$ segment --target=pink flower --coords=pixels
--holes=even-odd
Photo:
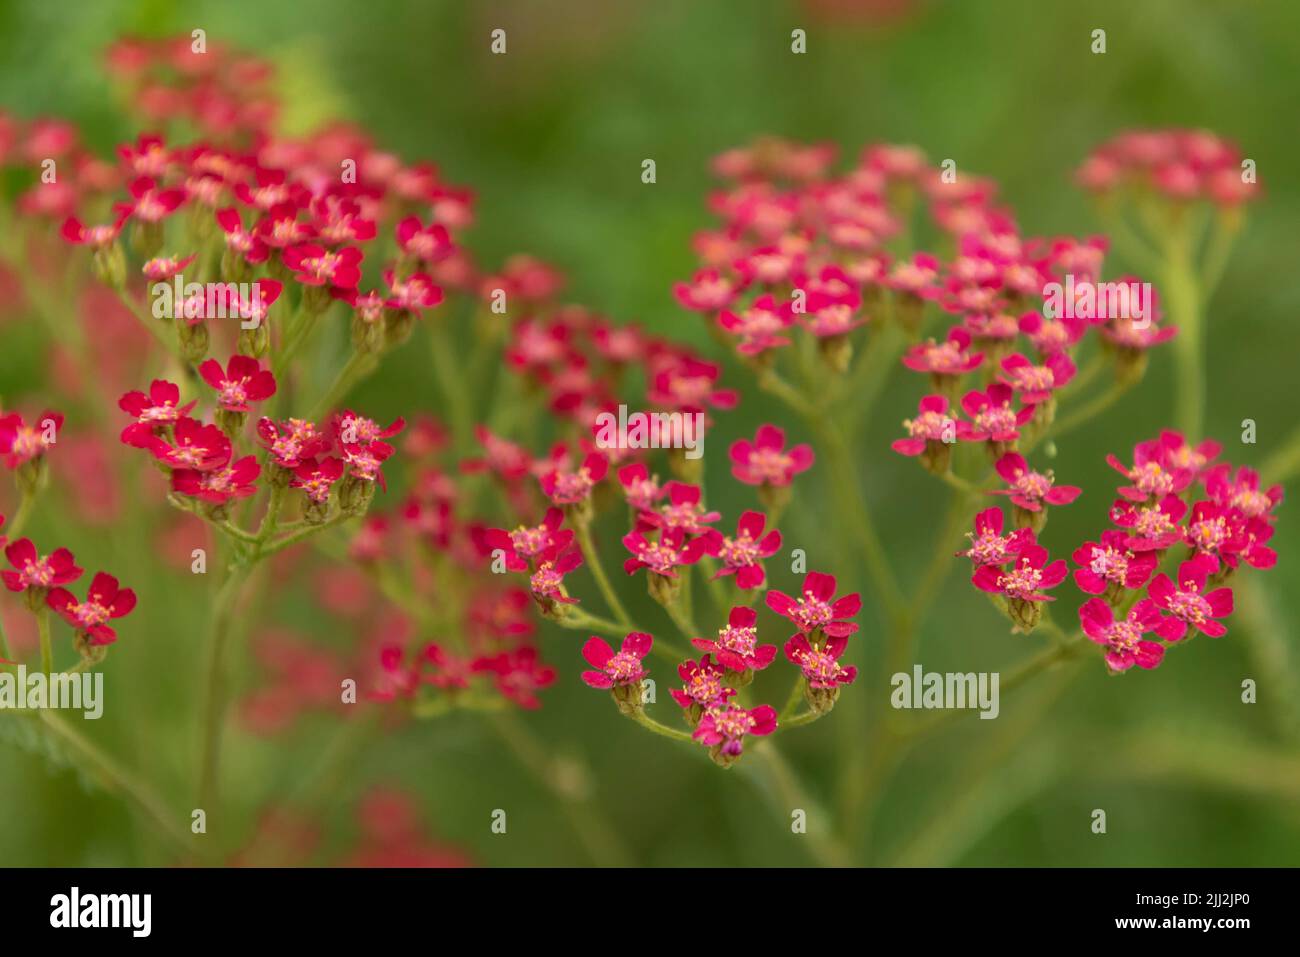
[[[970,353],[971,334],[960,325],[951,329],[947,339],[939,344],[932,339],[911,347],[902,359],[903,364],[913,371],[929,373],[937,378],[954,378],[978,368],[983,362],[983,352]]]
[[[556,545],[552,545],[537,556],[537,566],[530,578],[530,586],[533,597],[545,608],[549,607],[547,603],[577,604],[578,600],[568,596],[563,587],[563,577],[583,564],[583,556],[581,551],[575,544],[564,548]]]
[[[768,350],[789,345],[791,341],[784,333],[794,322],[794,315],[788,303],[777,304],[771,294],[765,294],[754,301],[753,305],[737,314],[725,309],[720,314],[717,321],[719,326],[737,338],[737,353],[748,356],[758,355]]]
[[[777,728],[777,717],[775,709],[769,705],[761,705],[749,710],[725,703],[720,707],[705,711],[692,737],[705,746],[717,749],[719,755],[733,760],[742,754],[744,739],[748,736],[767,736]]]
[[[1244,466],[1240,467],[1233,476],[1231,465],[1224,463],[1210,469],[1204,476],[1206,492],[1215,503],[1224,508],[1236,509],[1248,519],[1261,519],[1272,522],[1272,512],[1283,500],[1283,487],[1278,483],[1265,490],[1261,490],[1259,472]]]
[[[784,645],[784,652],[789,660],[800,667],[810,688],[824,690],[834,689],[838,686],[852,683],[858,674],[856,666],[842,666],[838,660],[845,648],[848,639],[841,637],[831,637],[820,647],[811,646],[804,634],[796,634]]]
[[[389,308],[417,313],[437,305],[443,300],[443,290],[428,276],[419,272],[399,280],[391,269],[384,272],[384,279],[392,293],[384,302]]]
[[[0,416],[0,455],[4,455],[4,464],[11,469],[16,469],[43,456],[56,443],[58,431],[62,428],[64,417],[60,412],[45,411],[29,426],[18,412]]]
[[[155,437],[145,446],[156,459],[174,468],[208,471],[225,466],[230,460],[232,449],[230,439],[215,425],[206,425],[194,419],[182,418],[175,425],[172,443]]]
[[[1155,505],[1139,507],[1128,501],[1117,499],[1110,511],[1110,520],[1120,527],[1132,530],[1125,540],[1126,547],[1136,551],[1164,550],[1182,539],[1183,532],[1179,524],[1188,509],[1186,503],[1176,495],[1168,494]]]
[[[330,251],[316,244],[294,245],[282,251],[283,264],[294,273],[294,277],[299,283],[309,286],[330,286],[342,289],[356,288],[360,280],[359,264],[363,257],[361,250],[355,247],[343,247],[336,251]]]
[[[563,522],[563,513],[559,508],[553,507],[547,510],[541,523],[536,526],[519,526],[512,531],[501,529],[488,529],[484,534],[484,543],[491,549],[504,550],[507,568],[513,571],[524,571],[530,569],[530,562],[548,550],[554,548],[563,549],[572,541],[574,534],[573,530],[559,528]]]
[[[311,458],[301,461],[296,467],[289,487],[302,489],[309,500],[318,505],[326,503],[329,499],[333,485],[341,478],[344,470],[344,463],[342,459],[332,456],[327,456],[321,461]]]
[[[230,464],[223,464],[215,468],[203,470],[178,468],[172,471],[171,486],[173,491],[214,504],[223,504],[231,500],[251,497],[257,490],[254,484],[260,475],[261,469],[254,456],[249,455]]]
[[[937,394],[924,396],[919,402],[918,414],[914,419],[904,420],[903,425],[908,432],[908,437],[891,442],[891,449],[906,456],[916,456],[926,452],[931,443],[953,444],[958,436],[958,422],[949,413],[949,403],[946,397]]]
[[[257,430],[260,443],[268,450],[270,459],[279,467],[291,470],[298,468],[301,464],[330,450],[332,444],[329,438],[321,433],[314,424],[305,420],[290,418],[279,424],[265,417],[258,421]]]
[[[1074,573],[1074,581],[1078,588],[1088,594],[1099,595],[1112,586],[1132,590],[1140,588],[1148,581],[1160,561],[1155,551],[1132,551],[1126,544],[1128,536],[1123,531],[1107,530],[1101,533],[1100,542],[1086,542],[1073,552],[1072,558],[1079,567]]]
[[[1024,457],[1016,452],[1009,452],[998,460],[995,466],[996,471],[1011,488],[1004,490],[993,490],[991,494],[1009,495],[1016,506],[1034,512],[1040,511],[1044,505],[1062,505],[1072,503],[1081,493],[1081,488],[1070,486],[1054,486],[1054,477],[1051,471],[1045,474],[1030,470]]]
[[[396,229],[396,237],[399,248],[407,255],[426,263],[432,263],[445,258],[453,251],[454,247],[449,233],[443,225],[435,223],[423,228],[418,216],[408,216],[398,223]]]
[[[717,639],[693,638],[691,644],[697,648],[715,654],[719,663],[729,670],[741,673],[751,670],[756,671],[766,668],[775,658],[777,651],[776,645],[757,645],[757,614],[753,609],[741,606],[731,608],[727,625],[719,630]]]
[[[1113,672],[1123,672],[1135,665],[1148,670],[1156,667],[1164,657],[1164,646],[1155,641],[1143,640],[1142,636],[1151,631],[1162,619],[1155,603],[1149,599],[1140,600],[1130,611],[1125,620],[1115,622],[1112,607],[1100,598],[1091,598],[1079,610],[1080,621],[1086,636],[1106,648],[1105,662]]]
[[[535,692],[553,684],[556,678],[555,669],[541,661],[537,649],[531,646],[525,646],[474,662],[474,671],[492,673],[497,691],[509,700],[527,709],[534,709],[541,706]]]
[[[831,637],[846,637],[858,631],[858,624],[845,620],[856,615],[861,607],[861,595],[854,593],[835,600],[836,580],[832,575],[809,571],[804,581],[801,595],[797,600],[777,590],[770,590],[765,597],[766,603],[771,610],[794,622],[800,632],[813,637],[821,633]]]
[[[65,241],[75,245],[87,245],[97,250],[110,246],[119,237],[125,217],[119,216],[112,224],[85,226],[77,217],[68,217],[62,225],[61,234]]]
[[[617,475],[618,479],[624,490],[625,499],[631,508],[638,511],[650,511],[666,492],[659,484],[657,477],[652,476],[644,463],[633,463],[620,469]]]
[[[711,660],[711,655],[707,654],[698,662],[688,660],[678,665],[678,673],[684,684],[683,689],[670,689],[670,694],[681,707],[689,711],[696,707],[703,710],[725,707],[727,699],[736,695],[738,690],[725,684],[726,669]]]
[[[276,384],[274,377],[269,369],[263,369],[257,359],[242,355],[235,355],[230,358],[224,371],[216,359],[208,359],[199,366],[198,371],[203,380],[218,393],[217,402],[221,409],[233,412],[249,412],[252,403],[262,401],[275,394]]]
[[[145,222],[154,223],[159,222],[174,212],[187,198],[183,190],[171,188],[159,190],[155,181],[149,177],[140,177],[130,182],[129,189],[133,201],[128,203],[116,203],[114,209],[122,219],[130,217]]]
[[[282,250],[316,237],[313,225],[299,220],[300,210],[296,205],[289,203],[279,203],[270,208],[262,219],[258,221],[253,230],[255,236],[267,246]],[[321,249],[319,246],[300,246],[299,249]]]
[[[1182,640],[1191,628],[1211,637],[1222,637],[1228,629],[1215,619],[1225,617],[1233,612],[1233,594],[1230,588],[1219,588],[1204,594],[1206,582],[1209,576],[1219,570],[1218,562],[1211,557],[1200,555],[1179,565],[1177,586],[1167,575],[1160,574],[1149,584],[1148,593],[1155,606],[1173,616],[1161,620],[1155,630],[1164,639],[1170,641]]]
[[[233,207],[217,211],[215,217],[224,234],[227,248],[240,254],[247,263],[254,265],[265,263],[269,256],[268,245],[254,232],[244,230],[239,211]]]
[[[1163,439],[1139,442],[1134,449],[1134,465],[1128,468],[1113,454],[1107,456],[1106,461],[1113,468],[1128,479],[1131,484],[1117,489],[1121,496],[1134,502],[1154,501],[1170,494],[1180,493],[1190,485],[1196,476],[1197,470],[1189,465],[1171,466],[1169,449]]]
[[[132,611],[136,604],[136,596],[132,589],[120,589],[118,580],[107,573],[99,572],[93,578],[85,602],[78,602],[70,591],[61,587],[52,588],[46,599],[48,606],[60,615],[81,634],[85,635],[92,646],[100,646],[115,643],[117,636],[115,630],[106,623],[110,620],[123,617]]]
[[[158,282],[173,278],[179,274],[197,258],[197,254],[183,258],[169,257],[153,258],[144,263],[142,270],[143,275],[152,282]]]
[[[603,480],[608,470],[608,460],[598,453],[593,452],[588,454],[579,468],[574,471],[553,469],[542,476],[540,482],[543,493],[556,505],[565,505],[576,504],[587,500],[596,484]]]
[[[648,541],[639,530],[631,532],[622,539],[623,543],[632,556],[624,561],[624,570],[629,575],[644,567],[654,574],[672,578],[677,578],[676,567],[696,564],[704,553],[706,543],[700,538],[685,542],[686,534],[680,527],[661,531],[658,541]]]
[[[1076,372],[1076,366],[1065,353],[1051,354],[1043,365],[1035,365],[1022,354],[1017,353],[1003,359],[1000,380],[1010,386],[1018,393],[1022,403],[1033,405],[1046,402],[1054,392],[1072,380]]]
[[[990,384],[984,392],[973,390],[963,396],[961,404],[963,409],[972,420],[971,424],[959,423],[957,437],[969,441],[986,441],[998,444],[1015,442],[1020,436],[1019,429],[1031,419],[1034,413],[1034,405],[1027,405],[1018,411],[1012,408],[1013,389],[1004,382],[995,382]]]
[[[706,543],[705,553],[711,556],[721,558],[723,565],[714,576],[716,578],[735,574],[737,586],[742,589],[758,588],[764,584],[765,576],[762,560],[772,556],[780,549],[782,539],[779,531],[774,529],[764,535],[766,517],[760,512],[746,511],[739,520],[735,537],[726,537],[713,528],[705,530],[702,537]]]
[[[729,453],[732,464],[732,474],[738,480],[748,485],[789,486],[793,480],[794,476],[811,468],[814,460],[813,451],[808,444],[799,444],[785,451],[785,433],[775,425],[765,424],[758,427],[754,442],[744,439],[737,440],[730,448]]]
[[[689,535],[696,535],[712,531],[707,523],[717,522],[721,513],[705,510],[701,503],[701,490],[698,486],[671,480],[664,488],[669,497],[669,503],[660,507],[657,511],[644,511],[638,517],[638,528],[643,531],[649,528],[680,529]]]
[[[678,283],[674,286],[673,293],[678,302],[688,310],[705,313],[710,313],[726,308],[734,302],[743,284],[724,276],[717,269],[704,269],[696,273],[690,283]]]
[[[971,542],[970,549],[957,553],[957,557],[968,557],[977,568],[983,566],[1001,566],[1017,557],[1027,546],[1035,544],[1035,533],[1029,528],[1020,528],[1004,537],[1002,533],[1004,526],[1004,516],[1001,508],[993,507],[976,514],[974,522],[974,532],[966,534]]]
[[[584,645],[582,651],[583,658],[596,670],[584,671],[581,676],[584,682],[593,688],[605,689],[638,685],[648,673],[641,662],[651,649],[653,642],[652,635],[640,632],[631,632],[624,638],[619,651],[615,652],[605,640],[592,635]]]
[[[47,557],[41,557],[30,539],[23,538],[10,543],[5,549],[5,555],[14,570],[0,570],[0,577],[11,592],[22,592],[29,588],[42,589],[69,583],[78,579],[84,570],[76,566],[73,554],[67,548],[59,548]]]
[[[1047,549],[1037,544],[1029,544],[1020,550],[1010,571],[1005,571],[994,565],[981,565],[973,574],[972,583],[981,590],[993,593],[1000,593],[1011,599],[1027,603],[1045,602],[1055,600],[1044,592],[1059,585],[1068,574],[1068,566],[1062,558],[1050,563]]]

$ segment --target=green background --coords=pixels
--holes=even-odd
[[[692,271],[691,234],[713,224],[704,207],[712,155],[764,133],[837,142],[849,160],[868,141],[913,142],[964,171],[994,176],[1027,235],[1089,234],[1100,228],[1069,172],[1095,144],[1130,126],[1201,126],[1237,141],[1266,185],[1209,309],[1209,433],[1224,441],[1228,459],[1258,465],[1296,423],[1297,292],[1296,63],[1300,58],[1300,5],[1288,2],[914,2],[896,17],[827,18],[797,2],[558,0],[554,2],[169,2],[0,0],[0,107],[22,115],[64,114],[103,152],[128,134],[106,93],[98,58],[108,40],[126,32],[187,33],[194,28],[271,58],[282,70],[289,123],[301,127],[341,114],[408,159],[434,159],[449,180],[478,191],[478,222],[467,241],[485,263],[524,250],[564,267],[572,300],[712,349],[697,317],[674,306],[669,288]],[[1041,717],[1030,712],[1034,691],[1004,699],[999,721],[969,720],[914,752],[886,792],[868,860],[961,865],[1288,865],[1300,860],[1300,705],[1295,623],[1300,591],[1293,506],[1284,505],[1278,525],[1279,566],[1262,579],[1254,622],[1238,613],[1223,640],[1198,639],[1155,672],[1109,679],[1098,661]],[[545,652],[562,670],[532,728],[590,769],[594,798],[639,864],[808,864],[807,837],[791,834],[783,801],[753,769],[722,772],[686,749],[641,733],[578,682],[577,637],[547,633]],[[490,731],[467,716],[392,732],[350,764],[338,786],[317,800],[333,840],[347,843],[354,799],[371,781],[395,782],[419,795],[428,829],[486,864],[586,864],[589,859],[556,804]],[[201,624],[192,613],[200,591],[170,578],[135,582],[143,600],[106,668],[111,706],[91,735],[154,783],[179,808],[188,798]],[[164,861],[122,803],[28,753],[0,747],[0,864],[120,864]],[[1054,517],[1045,541],[1059,555],[1102,528],[1116,476],[1102,462],[1170,422],[1173,356],[1159,354],[1145,381],[1115,410],[1064,440],[1053,467],[1085,496]],[[887,449],[922,390],[897,372],[859,454],[862,473],[900,577],[913,582],[941,522],[945,491]],[[330,720],[312,719],[289,735],[264,741],[235,730],[228,739],[225,790],[239,831],[317,761],[333,734]],[[982,598],[954,573],[923,636],[919,658],[927,670],[1009,670],[1034,640],[1006,636]],[[859,682],[829,719],[781,740],[812,796],[811,816],[834,813],[837,751],[865,739],[862,697],[889,691]],[[729,367],[746,400],[710,440],[711,497],[729,521],[753,500],[724,480],[724,444],[783,414]],[[394,414],[434,406],[425,353],[413,343],[363,390],[360,406]],[[866,578],[845,556],[818,553],[834,515],[824,500],[807,496],[782,523],[788,545],[809,549],[812,566],[836,572],[845,590],[866,590]],[[0,395],[40,400],[41,336],[8,324],[0,354]],[[30,531],[75,542],[83,565],[143,547],[134,532],[94,542],[56,515],[41,514]],[[338,644],[330,617],[300,596],[277,605],[273,616]],[[852,656],[871,664],[879,626],[869,600]],[[491,809],[510,811],[508,836],[488,832]],[[489,31],[507,29],[508,55],[488,54]],[[1260,704],[1239,703],[1242,679],[1258,681]],[[807,29],[808,53],[790,53],[790,30]],[[1108,834],[1090,832],[1092,808],[1107,810]],[[1239,443],[1245,418],[1257,422],[1258,446]],[[1108,31],[1105,55],[1089,52],[1094,28]],[[657,183],[640,182],[642,159],[657,161]],[[1065,587],[1061,612],[1071,617],[1077,593]],[[243,660],[239,687],[257,682]],[[1038,725],[1017,736],[1018,719]]]

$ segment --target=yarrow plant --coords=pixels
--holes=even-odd
[[[1238,153],[1214,136],[1176,131],[1134,134],[1103,145],[1078,174],[1119,230],[1115,236],[1025,236],[991,180],[934,166],[917,147],[874,143],[838,173],[835,147],[764,139],[715,158],[717,224],[693,237],[700,268],[671,291],[716,342],[711,354],[564,301],[560,270],[526,254],[484,265],[467,248],[474,196],[426,162],[407,162],[342,123],[299,137],[279,132],[269,66],[235,51],[132,39],[113,46],[107,62],[146,131],[101,158],[62,120],[0,118],[0,163],[25,184],[5,209],[4,260],[61,346],[69,401],[57,412],[0,416],[0,454],[17,481],[2,578],[36,618],[43,671],[55,669],[50,611],[71,627],[79,672],[141,644],[128,615],[147,611],[152,590],[99,571],[83,592],[74,555],[21,536],[72,433],[95,442],[92,460],[133,479],[131,508],[171,513],[194,574],[216,550],[196,760],[197,800],[219,822],[227,663],[247,635],[262,682],[238,698],[242,730],[276,738],[313,712],[350,724],[360,742],[377,729],[467,715],[502,733],[559,802],[582,790],[555,780],[545,745],[518,716],[561,694],[605,695],[630,722],[719,767],[763,767],[792,800],[807,797],[781,751],[787,734],[866,698],[864,646],[879,645],[886,674],[906,664],[946,575],[969,562],[970,581],[1016,634],[1049,641],[1025,675],[1091,652],[1110,673],[1156,669],[1169,650],[1228,633],[1238,579],[1276,563],[1270,541],[1283,491],[1203,438],[1202,309],[1255,184],[1229,182]],[[1177,425],[1107,461],[1121,479],[1113,497],[1051,462],[1067,435],[1129,396],[1168,342],[1180,358]],[[951,489],[951,504],[928,567],[909,590],[876,526],[876,464],[888,458]],[[899,733],[880,711],[861,726],[862,755],[843,769],[843,827],[862,827],[893,762],[922,732]],[[1101,283],[1113,241],[1162,288],[1140,315],[1047,309],[1051,289]],[[272,578],[308,589],[356,638],[346,649],[273,628],[262,616]],[[703,423],[691,449],[626,447],[601,439],[600,421],[623,408]],[[376,408],[362,388],[396,349],[423,343],[437,400],[403,389],[401,408]],[[890,441],[865,438],[877,402],[891,393],[913,410]],[[1105,518],[1087,542],[1056,538],[1057,509]],[[114,349],[78,307],[78,295],[109,313],[130,350]],[[743,401],[765,409],[756,432],[741,435],[728,413]],[[1142,236],[1127,223],[1129,202],[1142,201],[1160,236]],[[1194,236],[1210,215],[1220,228],[1202,269]],[[204,853],[160,821],[186,857]],[[1053,609],[1076,600],[1077,630]],[[819,837],[816,854],[835,863],[835,847]],[[1,668],[21,657],[4,642]],[[888,385],[900,368],[914,387]],[[41,179],[47,157],[61,173]]]

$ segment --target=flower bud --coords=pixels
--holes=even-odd
[[[621,713],[630,716],[638,714],[643,710],[643,681],[627,684],[615,684],[611,689],[611,695]]]
[[[201,322],[190,324],[182,320],[177,322],[180,350],[184,359],[192,364],[200,362],[207,356],[210,340],[209,332],[205,323]]]
[[[647,582],[648,592],[654,600],[665,607],[676,601],[679,595],[682,583],[680,577],[670,577],[650,572],[647,576]]]

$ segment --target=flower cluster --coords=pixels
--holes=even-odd
[[[1207,131],[1184,129],[1127,131],[1096,147],[1076,172],[1076,180],[1083,188],[1103,195],[1125,190],[1149,191],[1174,202],[1209,201],[1223,208],[1233,208],[1256,198],[1256,184],[1251,161],[1245,160],[1235,145]]]

